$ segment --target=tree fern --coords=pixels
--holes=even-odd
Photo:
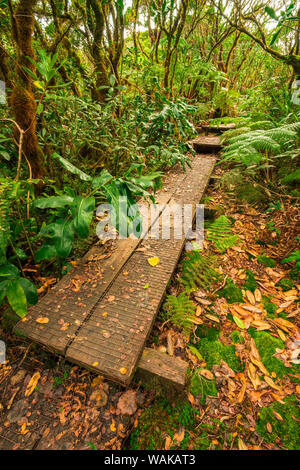
[[[300,123],[298,122],[277,127],[271,122],[267,121],[259,121],[261,122],[248,123],[246,127],[239,128],[226,132],[224,137],[224,141],[227,145],[224,152],[222,161],[235,161],[244,165],[247,167],[261,162],[266,156],[271,157],[290,150],[297,147],[297,143],[300,133]]]
[[[172,295],[168,296],[163,309],[164,313],[164,317],[166,320],[183,329],[186,336],[189,336],[192,330],[195,318],[194,317],[196,306],[189,298],[185,292],[181,292],[177,297]]]
[[[183,260],[182,265],[182,272],[180,280],[181,283],[185,288],[188,293],[198,290],[199,288],[208,289],[210,288],[210,286],[220,280],[221,276],[214,268],[216,262],[214,257],[203,257],[198,251],[194,251],[187,254],[187,258]]]
[[[207,239],[215,244],[216,247],[221,253],[226,251],[229,248],[235,245],[238,239],[237,235],[233,234],[232,225],[228,218],[222,215],[214,221],[208,225],[207,232]]]

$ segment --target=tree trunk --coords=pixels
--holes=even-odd
[[[88,4],[93,11],[95,20],[94,26],[91,16],[88,20],[89,27],[93,35],[92,54],[93,57],[96,75],[96,82],[93,88],[92,93],[93,98],[101,103],[104,102],[107,96],[107,92],[109,87],[109,81],[106,60],[103,48],[103,43],[105,23],[105,19],[103,9],[103,5],[101,0],[88,0]]]
[[[16,120],[21,129],[25,130],[23,145],[23,151],[31,167],[32,173],[32,177],[35,179],[43,178],[45,174],[44,161],[43,155],[39,147],[36,131],[36,111],[37,107],[32,87],[32,80],[28,73],[25,72],[24,66],[35,73],[35,67],[28,58],[36,59],[32,45],[35,20],[34,19],[33,9],[38,0],[20,0],[18,3],[12,19],[13,30],[16,47],[17,56],[16,61],[16,78],[10,99],[10,104]]]

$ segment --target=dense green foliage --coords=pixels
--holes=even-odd
[[[23,304],[13,306],[22,316],[33,299],[28,297],[28,289],[34,290],[34,277],[23,270],[27,265],[39,263],[41,275],[51,266],[57,276],[69,269],[68,261],[80,246],[79,255],[87,249],[94,235],[95,207],[101,203],[110,202],[116,210],[115,228],[130,234],[139,219],[136,199],[154,197],[164,171],[177,164],[185,168],[194,156],[188,141],[195,133],[195,125],[202,121],[235,123],[236,127],[225,135],[226,148],[222,160],[231,166],[225,184],[234,185],[238,194],[252,203],[265,203],[278,192],[298,198],[299,168],[299,98],[293,80],[300,75],[295,29],[296,5],[290,5],[279,12],[279,5],[250,13],[245,6],[239,5],[245,18],[240,24],[235,17],[236,0],[231,0],[226,9],[210,0],[198,2],[188,0],[146,1],[77,1],[2,0],[0,4],[0,224],[0,267],[15,265],[20,274],[0,284],[0,299],[11,299],[18,291]],[[222,216],[207,227],[207,237],[221,253],[238,241],[226,217]],[[183,282],[188,290],[196,288],[189,269],[184,267]],[[299,255],[297,249],[285,261],[299,266]],[[126,195],[128,205],[119,211],[118,200]]]

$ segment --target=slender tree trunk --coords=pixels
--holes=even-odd
[[[10,99],[10,104],[16,121],[20,127],[25,131],[23,145],[23,150],[30,165],[32,170],[32,176],[36,179],[42,178],[45,174],[44,161],[43,155],[39,147],[36,129],[36,109],[37,107],[32,87],[32,80],[28,73],[25,72],[24,66],[35,73],[35,67],[28,58],[35,59],[35,56],[32,44],[35,20],[33,10],[38,0],[20,0],[13,15],[12,21],[14,38],[16,46],[16,78]]]
[[[94,26],[91,26],[93,21],[89,17],[89,27],[93,35],[92,54],[94,62],[96,77],[96,82],[92,92],[93,98],[101,103],[105,101],[109,85],[109,81],[106,60],[104,52],[103,43],[105,23],[104,11],[103,10],[104,6],[102,0],[88,0],[88,3],[93,11],[95,20]]]

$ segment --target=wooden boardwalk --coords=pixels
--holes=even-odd
[[[175,269],[185,243],[184,238],[177,240],[172,237],[168,240],[145,238],[151,227],[149,222],[145,221],[143,237],[138,240],[127,239],[115,241],[115,250],[110,257],[103,258],[103,247],[96,246],[81,260],[76,268],[62,279],[37,305],[31,309],[24,321],[20,321],[15,328],[16,332],[44,345],[51,350],[66,356],[67,360],[79,364],[123,385],[129,384],[138,365],[168,284]],[[203,155],[193,158],[192,168],[169,175],[156,199],[162,206],[161,212],[164,213],[168,204],[194,204],[199,203],[205,190],[216,161],[216,157]],[[159,264],[153,267],[149,264],[148,259],[154,256],[159,257]],[[40,318],[47,318],[48,322],[43,324],[39,322]],[[144,359],[141,363],[142,370],[148,364]]]

